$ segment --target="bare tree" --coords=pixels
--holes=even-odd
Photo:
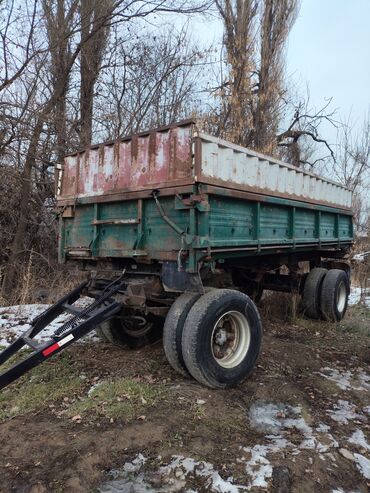
[[[253,112],[254,120],[253,144],[256,149],[262,152],[273,153],[274,142],[281,118],[281,103],[282,97],[286,90],[284,86],[284,52],[286,40],[297,14],[297,0],[262,0],[262,15],[260,27],[260,55],[255,108]]]
[[[265,152],[273,152],[276,145],[275,137],[282,117],[281,104],[282,96],[286,90],[284,84],[284,50],[287,37],[295,19],[298,7],[297,0],[215,0],[224,25],[224,44],[226,52],[227,74],[218,89],[221,101],[219,134],[237,143]]]
[[[295,104],[291,101],[285,102],[291,111],[290,121],[284,130],[277,133],[275,137],[275,144],[283,150],[282,155],[292,164],[298,167],[305,165],[313,168],[320,164],[325,164],[329,161],[332,165],[335,160],[335,154],[333,148],[329,143],[322,135],[322,124],[325,123],[336,129],[341,125],[336,119],[336,110],[330,109],[331,103],[331,99],[327,100],[321,108],[317,109],[310,106],[309,93],[306,100],[302,99]]]
[[[216,4],[224,25],[224,35],[223,42],[226,52],[226,74],[213,92],[218,95],[220,104],[216,111],[216,124],[211,119],[211,125],[219,135],[240,144],[287,160],[298,167],[305,163],[311,167],[328,159],[334,160],[334,152],[328,141],[321,136],[321,123],[328,122],[336,127],[335,111],[330,110],[330,100],[319,110],[310,108],[309,96],[294,103],[285,76],[285,54],[286,42],[299,10],[299,0],[216,0]],[[326,156],[317,156],[312,143],[326,149]]]
[[[34,1],[34,9],[29,11],[28,6],[21,1],[14,10],[14,1],[7,2],[5,12],[8,16],[1,34],[1,40],[6,59],[4,67],[0,67],[2,96],[6,94],[0,103],[0,129],[4,129],[5,134],[0,133],[4,155],[11,155],[18,168],[14,171],[4,158],[0,163],[0,170],[13,178],[20,205],[13,213],[15,220],[5,222],[11,229],[8,239],[2,282],[2,294],[7,297],[17,282],[17,268],[26,249],[26,243],[31,231],[39,226],[38,221],[45,215],[43,211],[47,208],[52,172],[48,171],[56,161],[60,161],[67,145],[67,135],[71,128],[77,128],[76,122],[71,122],[69,101],[80,99],[82,119],[85,124],[83,142],[91,140],[91,119],[95,84],[101,69],[101,60],[107,32],[111,26],[120,25],[124,26],[157,13],[179,12],[188,14],[203,11],[211,2],[194,1],[154,0],[148,3],[137,0],[103,0],[92,3],[85,0],[41,0],[42,9],[37,9],[38,1]],[[17,26],[14,20],[20,21],[19,12],[29,18],[29,30],[20,33],[17,39]],[[82,67],[83,97],[79,97],[79,87],[75,85],[76,64],[80,61]],[[97,45],[100,49],[96,60],[91,59],[96,55]],[[17,109],[14,117],[9,109],[14,109],[14,104]],[[18,84],[17,89],[13,91],[14,84]],[[10,133],[8,122],[12,125]],[[16,9],[18,17],[14,17]]]
[[[258,9],[258,0],[246,0],[234,2],[230,0],[216,0],[216,5],[222,18],[224,26],[224,44],[226,52],[227,63],[230,68],[228,76],[218,89],[221,101],[221,108],[218,127],[219,134],[239,144],[250,145],[251,133],[253,126],[253,108],[252,103],[256,87],[254,79],[255,74],[256,34],[256,20]]]
[[[80,140],[82,147],[91,143],[92,133],[93,102],[94,96],[94,87],[100,71],[100,67],[107,41],[108,35],[108,26],[102,29],[97,29],[97,25],[101,22],[101,18],[111,14],[114,7],[113,0],[81,0],[81,42],[82,46],[81,50],[80,71],[81,80],[80,97],[80,110],[81,114],[80,123]]]
[[[121,43],[114,36],[108,50],[109,55],[98,83],[100,96],[96,98],[96,132],[102,139],[119,137],[129,133],[153,126],[164,125],[189,116],[196,105],[195,101],[201,75],[201,61],[207,54],[200,54],[198,48],[191,44],[186,29],[178,34],[170,30],[160,33],[147,32],[146,39],[133,42],[128,40]]]
[[[29,2],[29,7],[26,12],[18,7],[16,0],[11,0],[0,3],[0,38],[1,42],[0,49],[1,55],[0,78],[0,92],[9,86],[22,76],[29,65],[43,49],[35,49],[35,42],[34,35],[37,22],[37,7],[38,1]]]
[[[68,87],[69,79],[69,75],[76,60],[81,50],[82,43],[81,41],[75,46],[73,51],[65,62],[63,74],[54,67],[55,72],[59,74],[59,78],[54,80],[52,90],[39,106],[35,115],[33,128],[30,133],[28,147],[25,155],[23,169],[21,177],[22,181],[20,193],[20,204],[18,214],[18,220],[13,239],[9,248],[9,254],[8,261],[4,270],[2,286],[2,293],[5,298],[12,289],[16,281],[16,276],[17,262],[20,255],[23,251],[23,244],[30,218],[30,210],[29,206],[33,188],[33,173],[38,157],[38,148],[44,125],[48,120],[51,112],[60,104],[64,101],[64,97]],[[57,3],[55,18],[53,18],[51,12],[55,5],[51,3],[45,3],[45,7],[50,7],[49,14],[49,26],[53,27],[53,23],[65,21],[64,10],[61,5]],[[54,39],[49,32],[49,39],[56,43],[51,45],[51,60],[56,57],[55,52],[57,48],[59,34],[54,35]],[[99,24],[95,26],[95,31],[90,31],[92,37],[96,30],[104,27],[111,19],[111,14],[101,18]],[[75,8],[73,3],[70,8]],[[62,53],[66,54],[66,50]]]
[[[360,129],[356,131],[356,129],[350,120],[343,122],[338,131],[338,145],[333,167],[329,171],[340,181],[345,185],[353,190],[354,194],[354,198],[353,207],[355,214],[354,218],[356,227],[359,232],[365,233],[368,226],[368,220],[370,209],[370,202],[369,198],[370,186],[370,112],[369,110]]]
[[[65,0],[43,0],[43,11],[46,23],[48,44],[48,48],[50,55],[50,63],[51,81],[54,93],[58,93],[53,110],[53,117],[56,135],[56,145],[57,161],[62,162],[66,149],[66,136],[67,132],[66,123],[66,94],[68,90],[71,70],[70,66],[72,53],[71,48],[72,33],[75,28],[76,18],[79,3],[78,0],[72,0],[67,9]]]

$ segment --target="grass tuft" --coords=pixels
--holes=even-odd
[[[71,417],[80,415],[82,420],[85,416],[92,420],[104,417],[115,420],[119,419],[128,421],[134,418],[142,417],[144,419],[144,414],[147,409],[155,404],[164,391],[164,386],[149,384],[148,383],[127,378],[117,378],[119,379],[106,381],[97,386],[85,399],[75,402],[69,409],[67,414]]]
[[[9,387],[0,392],[0,421],[6,418],[13,417],[28,412],[43,410],[45,406],[66,396],[71,397],[80,390],[84,383],[80,376],[74,372],[68,355],[60,355],[52,361],[43,364],[33,369],[31,373],[27,374]]]

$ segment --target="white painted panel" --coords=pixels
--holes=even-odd
[[[266,194],[283,195],[284,197],[325,203],[336,206],[350,208],[352,201],[352,192],[343,186],[330,180],[326,179],[283,162],[202,133],[198,134],[202,141],[201,177],[197,180],[211,178],[222,185],[236,189],[247,190]]]

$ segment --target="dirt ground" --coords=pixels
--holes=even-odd
[[[255,491],[290,492],[368,492],[370,485],[370,427],[369,423],[370,403],[369,338],[370,310],[356,306],[351,308],[344,321],[337,326],[298,318],[293,321],[282,311],[263,303],[261,309],[264,326],[264,343],[258,364],[250,378],[240,387],[225,391],[213,391],[176,374],[167,363],[160,342],[135,352],[99,342],[91,342],[73,346],[2,392],[0,396],[0,492],[119,492],[155,491],[222,492]],[[127,471],[120,488],[113,480],[118,471]],[[176,464],[166,469],[178,457]]]

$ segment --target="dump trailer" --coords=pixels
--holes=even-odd
[[[256,304],[266,289],[301,294],[303,312],[308,317],[336,322],[342,319],[346,311],[350,282],[350,269],[345,259],[353,241],[352,192],[342,185],[271,157],[266,156],[199,131],[195,121],[188,120],[90,147],[68,155],[58,170],[56,192],[59,221],[59,262],[89,272],[88,279],[71,299],[59,301],[58,310],[70,311],[73,322],[61,331],[43,348],[36,344],[35,351],[41,360],[67,346],[82,335],[95,328],[106,341],[131,347],[139,347],[163,335],[164,350],[169,362],[175,370],[213,388],[224,388],[238,384],[250,374],[259,354],[262,335],[261,322]],[[74,298],[86,293],[99,304],[83,315],[74,306]],[[31,325],[25,344],[34,339]],[[49,353],[49,349],[69,337],[67,341]],[[38,328],[45,324],[37,320]]]

